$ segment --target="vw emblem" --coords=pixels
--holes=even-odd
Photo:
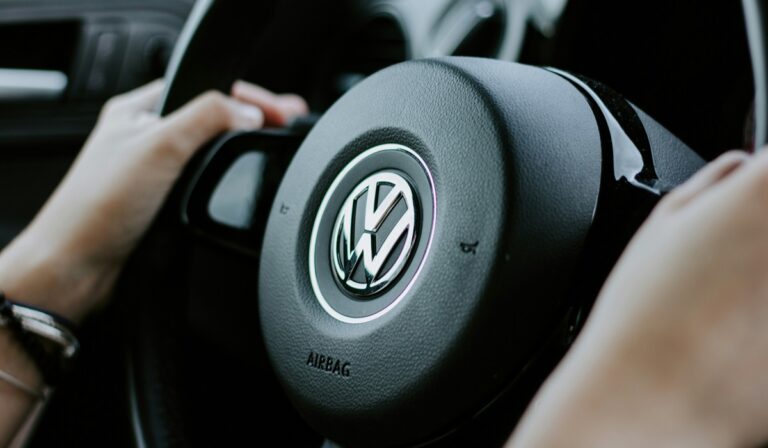
[[[363,151],[344,166],[325,192],[316,214],[309,241],[308,262],[310,284],[318,303],[327,314],[343,323],[356,324],[370,322],[384,315],[401,303],[415,284],[427,258],[434,234],[436,213],[436,195],[434,181],[426,163],[414,150],[399,144],[387,143]]]
[[[396,279],[405,266],[416,241],[417,207],[412,186],[404,177],[392,171],[382,171],[369,176],[356,186],[343,204],[333,227],[330,246],[333,270],[339,283],[348,291],[359,296],[371,296],[383,290]]]

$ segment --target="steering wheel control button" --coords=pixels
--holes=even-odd
[[[342,169],[326,192],[316,215],[309,244],[309,273],[314,293],[321,307],[333,318],[349,324],[365,323],[384,315],[403,299],[417,275],[428,251],[434,230],[435,202],[434,183],[426,163],[412,148],[398,144],[382,144],[367,150],[356,157]]]

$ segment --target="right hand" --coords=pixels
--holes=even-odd
[[[512,444],[521,447],[572,446],[756,446],[768,440],[768,150],[754,157],[734,151],[721,157],[663,200],[635,237],[610,276],[583,331],[568,355],[542,389],[518,428]]]

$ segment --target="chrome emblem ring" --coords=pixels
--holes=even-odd
[[[434,235],[437,212],[435,183],[425,161],[413,149],[397,144],[383,144],[364,151],[349,162],[338,174],[326,191],[315,216],[309,243],[309,275],[313,293],[322,309],[332,317],[344,323],[359,324],[375,320],[392,310],[406,297],[418,278],[429,253]]]

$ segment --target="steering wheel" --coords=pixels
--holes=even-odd
[[[634,232],[660,198],[704,165],[697,155],[646,114],[600,83],[558,70],[484,59],[447,57],[406,62],[378,72],[351,89],[320,118],[308,134],[300,128],[226,135],[209,145],[191,165],[131,267],[122,292],[132,296],[128,373],[132,422],[139,446],[223,444],[234,433],[291,445],[392,446],[444,446],[471,440],[478,444],[497,445],[505,440],[528,400],[571,343],[612,265]],[[224,88],[234,80],[250,49],[232,42],[247,42],[271,2],[208,1],[198,2],[174,56],[162,112],[167,113],[206,88]],[[217,322],[215,331],[198,331],[209,322]],[[200,427],[215,428],[207,441]],[[203,281],[215,268],[217,282]]]

